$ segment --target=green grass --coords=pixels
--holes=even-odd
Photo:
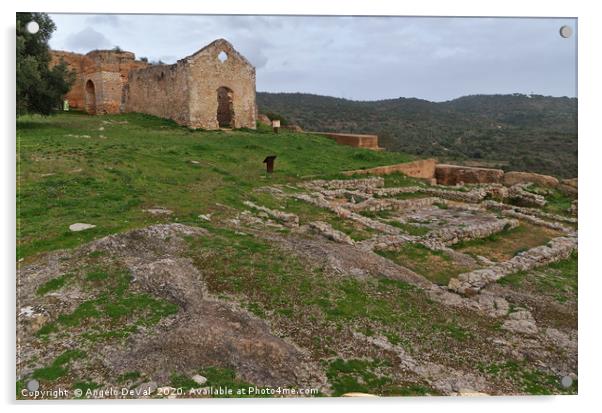
[[[123,384],[129,382],[134,382],[139,379],[140,379],[141,375],[141,373],[137,371],[130,371],[132,372],[127,372],[120,375],[117,379],[118,384]]]
[[[248,389],[257,387],[250,383],[245,381],[238,377],[236,373],[233,369],[213,366],[198,369],[198,373],[208,380],[202,386],[196,382],[190,377],[186,375],[177,373],[173,373],[170,378],[170,386],[177,389],[181,389],[186,392],[192,389],[197,389],[201,387],[211,387],[214,391],[213,397],[272,397],[270,395],[255,393],[249,393]],[[216,389],[231,390],[231,395],[227,392],[218,393]],[[256,388],[261,390],[261,387]]]
[[[275,323],[279,320],[286,325],[294,322],[295,328],[292,337],[320,356],[338,354],[337,334],[350,326],[361,332],[385,332],[397,342],[411,349],[412,337],[418,337],[422,340],[440,340],[464,345],[470,342],[467,338],[476,336],[473,330],[474,326],[463,317],[455,319],[445,309],[426,298],[423,292],[410,284],[396,280],[372,278],[362,279],[343,275],[335,277],[325,274],[321,268],[309,267],[301,258],[266,241],[249,236],[240,236],[229,230],[211,227],[212,236],[190,240],[191,250],[190,255],[197,265],[204,265],[204,277],[210,291],[218,296],[223,296],[241,303],[252,312]],[[325,332],[317,336],[312,334],[308,338],[303,331],[315,329]],[[299,317],[300,313],[308,316]],[[301,332],[299,337],[294,332]]]
[[[62,288],[65,284],[67,280],[67,275],[62,275],[52,279],[46,282],[37,288],[36,294],[41,296],[46,294],[49,292],[58,290]]]
[[[470,240],[466,241],[462,241],[452,246],[453,249],[469,254],[484,256],[494,261],[505,261],[510,259],[516,255],[529,249],[545,244],[561,233],[544,227],[521,222],[519,226],[511,229],[507,228],[499,232],[483,238]]]
[[[523,362],[509,361],[501,363],[495,363],[487,365],[479,365],[478,368],[481,372],[491,375],[497,378],[503,378],[511,380],[513,383],[517,383],[522,391],[527,394],[536,395],[567,394],[577,394],[577,381],[573,382],[572,386],[568,388],[564,388],[560,383],[561,378],[551,374],[526,366]]]
[[[370,238],[374,235],[374,230],[360,225],[350,220],[341,218],[331,211],[294,198],[278,199],[269,194],[261,193],[255,193],[250,196],[254,202],[272,209],[280,210],[295,214],[299,217],[299,221],[301,225],[306,224],[312,221],[324,221],[330,224],[334,228],[348,235],[354,240],[359,241]]]
[[[254,188],[272,183],[294,183],[306,176],[322,177],[338,174],[342,171],[405,162],[412,158],[402,153],[378,152],[336,144],[333,140],[317,135],[285,132],[277,134],[263,131],[192,131],[168,121],[141,114],[94,116],[71,112],[50,117],[24,116],[17,119],[17,171],[18,257],[25,257],[44,251],[72,247],[101,236],[164,221],[165,217],[151,216],[143,212],[144,208],[159,206],[175,211],[170,218],[182,222],[198,222],[197,215],[217,210],[215,202],[238,207],[246,195]],[[278,155],[274,175],[267,177],[262,159],[271,154]],[[93,223],[97,228],[75,233],[68,230],[68,226],[76,222]]]
[[[397,227],[401,229],[405,232],[411,235],[417,236],[421,236],[425,235],[431,231],[431,229],[423,225],[419,225],[407,223],[403,223],[394,220],[390,220],[386,222],[390,225]]]
[[[102,269],[95,266],[94,270],[85,272],[81,282],[94,282],[96,286],[94,292],[94,297],[82,302],[70,312],[59,314],[55,320],[46,323],[36,332],[36,336],[47,339],[51,334],[85,327],[85,331],[81,333],[83,337],[93,341],[116,338],[125,338],[139,326],[148,326],[156,324],[161,318],[174,314],[178,311],[178,306],[163,299],[156,298],[148,294],[129,291],[131,277],[129,272],[116,268],[110,268]]]
[[[84,357],[85,353],[79,350],[67,350],[56,358],[49,366],[37,369],[32,373],[32,377],[36,379],[52,382],[64,376],[68,373],[68,369],[67,365],[72,361],[76,359],[80,359]]]
[[[449,255],[442,251],[433,251],[420,244],[412,243],[405,243],[399,248],[393,251],[385,250],[375,251],[380,255],[393,261],[422,275],[426,278],[440,285],[447,285],[450,279],[459,274],[470,270],[470,268],[455,263]]]
[[[570,299],[576,300],[578,289],[578,255],[575,251],[569,258],[529,271],[523,271],[511,274],[498,280],[499,284],[513,287],[523,289],[527,287],[534,289],[538,292],[552,296],[561,303],[563,303]]]
[[[171,375],[170,382],[170,386],[171,386],[177,389],[181,389],[185,391],[195,388],[200,387],[200,385],[190,378],[184,375],[175,373]]]
[[[79,381],[74,384],[73,389],[76,390],[81,390],[83,394],[79,397],[81,398],[85,398],[86,396],[86,392],[92,390],[94,390],[100,387],[100,384],[97,383],[92,381]]]
[[[434,392],[428,387],[412,383],[406,384],[396,383],[387,372],[390,367],[387,361],[381,360],[367,360],[357,359],[345,360],[338,358],[329,363],[327,371],[327,376],[332,386],[333,392],[333,396],[340,396],[347,393],[357,392],[381,395],[396,396],[408,396],[425,395]]]

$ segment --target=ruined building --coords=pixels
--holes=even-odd
[[[105,114],[129,112],[140,112],[171,119],[182,125],[201,129],[236,128],[256,128],[255,68],[224,39],[218,39],[195,53],[171,65],[151,64],[136,59],[133,53],[124,51],[102,50],[92,51],[84,55],[70,52],[52,51],[52,66],[62,61],[76,73],[76,80],[66,97],[71,107],[84,110],[91,114]]]

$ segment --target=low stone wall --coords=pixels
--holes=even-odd
[[[394,173],[402,173],[410,177],[422,179],[433,179],[435,175],[436,159],[427,159],[425,160],[421,160],[398,164],[378,167],[360,170],[345,171],[344,175],[366,174],[381,175],[386,175]]]
[[[487,200],[481,204],[484,208],[490,209],[511,210],[519,212],[523,214],[535,216],[546,219],[576,224],[578,220],[575,218],[562,216],[562,215],[553,214],[542,211],[536,208],[530,208],[511,205],[506,204],[498,202],[491,200]]]
[[[443,185],[472,184],[495,183],[502,183],[504,175],[504,171],[499,169],[482,168],[445,164],[438,164],[435,169],[435,176],[437,183]]]
[[[307,188],[316,190],[329,189],[333,190],[340,189],[349,189],[361,191],[366,190],[370,190],[375,188],[384,186],[384,179],[380,177],[371,177],[373,178],[342,180],[315,180],[302,183],[301,186]]]
[[[530,192],[524,189],[532,183],[525,183],[523,184],[517,184],[509,188],[508,193],[508,197],[517,204],[521,206],[531,206],[542,207],[546,205],[546,200],[544,196]]]
[[[461,274],[456,278],[452,278],[448,284],[448,288],[459,293],[470,295],[478,293],[478,291],[490,283],[494,282],[507,275],[521,271],[527,271],[537,267],[546,265],[569,257],[572,252],[576,250],[577,246],[577,239],[574,237],[559,237],[553,239],[546,245],[536,247],[521,253],[509,260],[490,267]]]
[[[481,239],[493,234],[498,233],[504,230],[515,228],[519,225],[519,221],[515,219],[501,219],[491,222],[469,225],[464,227],[444,228],[430,232],[423,239],[427,244],[429,240],[434,240],[439,242],[446,246],[450,246],[458,243],[462,241],[477,239]]]
[[[394,250],[398,248],[404,244],[408,242],[417,242],[418,238],[414,236],[408,235],[379,235],[372,238],[362,241],[357,244],[361,249],[366,250]]]
[[[333,228],[329,223],[321,221],[315,221],[308,224],[309,228],[319,233],[328,239],[332,240],[336,242],[352,245],[355,243],[347,234]]]
[[[526,221],[536,225],[542,226],[563,232],[563,233],[573,235],[576,231],[559,223],[555,222],[547,221],[535,216],[526,214],[513,210],[504,210],[501,215],[508,216]]]
[[[270,209],[266,207],[254,204],[254,202],[246,201],[243,203],[247,206],[265,213],[269,216],[277,220],[282,222],[285,226],[292,227],[299,227],[299,217],[294,214]]]
[[[349,209],[356,212],[365,211],[376,212],[388,210],[408,210],[430,206],[436,203],[446,204],[445,200],[435,197],[428,197],[426,198],[420,198],[404,200],[390,199],[381,199],[371,198],[365,201],[356,204],[352,204],[348,206]]]
[[[378,135],[354,134],[341,133],[321,132],[307,132],[305,133],[318,134],[323,135],[327,137],[335,140],[338,144],[374,150],[383,150],[378,145]]]
[[[374,194],[381,197],[393,196],[404,193],[423,193],[454,201],[469,203],[477,203],[482,201],[489,195],[495,198],[505,198],[507,195],[507,189],[500,185],[493,184],[491,185],[475,188],[468,191],[463,191],[446,189],[434,187],[419,187],[379,188],[374,190]]]

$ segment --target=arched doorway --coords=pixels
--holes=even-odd
[[[86,111],[90,114],[96,114],[96,103],[95,90],[95,86],[92,80],[87,80],[85,87],[85,99]]]
[[[233,91],[226,87],[220,87],[217,91],[218,106],[217,113],[217,118],[218,124],[220,128],[225,127],[233,127],[234,125],[233,93]]]

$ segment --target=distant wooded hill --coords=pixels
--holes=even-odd
[[[412,98],[404,98],[373,101],[355,101],[318,95],[297,93],[273,93],[257,92],[257,102],[261,113],[276,113],[307,130],[320,131],[364,133],[374,133],[379,135],[380,145],[389,150],[406,152],[424,157],[436,157],[441,160],[478,166],[497,167],[507,170],[521,170],[553,175],[566,178],[577,177],[577,98],[517,94],[507,95],[473,95],[438,103]]]

